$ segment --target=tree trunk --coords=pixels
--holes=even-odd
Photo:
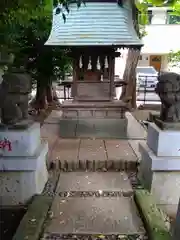
[[[58,97],[56,91],[56,89],[53,85],[52,87],[52,83],[50,84],[46,87],[47,100],[48,104],[52,104],[53,102],[57,102],[58,101]]]
[[[44,82],[43,81],[44,79],[43,78],[39,76],[37,82],[37,89],[36,93],[35,102],[34,104],[36,109],[38,110],[42,109],[46,109],[47,105],[46,96],[46,86]]]
[[[53,102],[53,98],[52,85],[50,84],[49,83],[47,87],[46,85],[46,90],[47,100],[48,104],[51,104]]]
[[[128,54],[127,60],[126,61],[126,65],[123,77],[123,81],[124,80],[126,84],[122,89],[122,93],[120,99],[125,102],[129,104],[129,108],[136,108],[136,69],[138,62],[140,54],[140,50],[129,49]]]
[[[57,95],[56,88],[54,87],[52,87],[53,99],[54,101],[58,101],[58,96]]]

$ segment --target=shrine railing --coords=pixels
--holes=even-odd
[[[62,82],[57,84],[56,89],[56,91],[58,99],[63,101],[64,100],[72,99],[71,92],[72,86],[72,82],[70,81],[62,81]]]
[[[152,79],[156,77],[154,76],[143,76],[144,78],[143,84],[139,84],[137,80],[136,93],[136,95],[137,103],[142,104],[160,104],[160,100],[158,95],[155,92],[155,83],[152,83],[153,86],[151,88],[151,81],[153,81]],[[73,99],[72,94],[71,96],[72,81],[62,81],[62,82],[57,84],[56,87],[57,96],[60,101],[68,100],[69,99]],[[122,81],[115,81],[114,84],[115,84],[116,92],[121,91]]]
[[[161,102],[159,96],[155,93],[155,89],[157,82],[157,77],[152,75],[153,76],[147,75],[149,76],[143,76],[143,78],[137,79],[136,90],[136,99],[137,103],[145,105],[146,104],[160,104]]]
[[[72,81],[63,81],[59,83],[56,86],[56,91],[58,99],[64,101],[64,100],[73,99],[72,94],[71,96],[72,84],[73,84]],[[118,87],[122,86],[122,81],[118,81],[114,83],[115,85],[115,87]]]

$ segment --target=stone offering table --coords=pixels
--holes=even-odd
[[[41,143],[40,130],[40,124],[31,122],[25,127],[21,125],[17,125],[13,127],[1,126],[0,129],[0,190],[0,205],[12,205],[25,204],[35,194],[40,194],[43,190],[48,178],[48,173],[46,167],[46,157],[48,150],[48,146],[46,142]]]
[[[84,118],[116,118],[123,119],[126,123],[125,113],[127,109],[127,108],[126,104],[120,101],[104,102],[81,102],[69,101],[65,101],[63,105],[62,106],[63,114],[63,118],[75,118],[79,119]]]

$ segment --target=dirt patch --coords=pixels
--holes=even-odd
[[[2,208],[1,206],[0,211],[0,230],[1,234],[0,235],[0,239],[8,240],[12,240],[13,235],[15,234],[16,230],[19,225],[20,222],[27,210],[27,208],[25,207],[16,207],[12,208],[8,207],[9,208]]]

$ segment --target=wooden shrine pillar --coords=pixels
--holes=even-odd
[[[76,59],[73,59],[73,76],[72,91],[72,97],[75,98],[77,94],[77,72]]]
[[[109,59],[109,74],[110,88],[110,99],[113,100],[114,96],[114,77],[115,63],[115,58],[113,54],[112,54]]]

